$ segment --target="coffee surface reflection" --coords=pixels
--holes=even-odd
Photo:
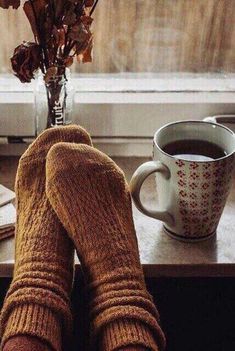
[[[161,149],[168,154],[176,157],[182,159],[192,161],[203,161],[205,162],[214,160],[219,159],[227,155],[226,151],[217,145],[208,141],[200,140],[192,139],[194,140],[178,140],[167,144]]]

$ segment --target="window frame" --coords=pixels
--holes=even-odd
[[[123,155],[144,156],[151,154],[151,141],[154,131],[160,126],[170,121],[178,119],[201,119],[205,117],[220,114],[235,114],[235,74],[215,73],[217,74],[182,73],[148,74],[121,73],[119,74],[75,74],[72,78],[72,83],[75,89],[75,110],[80,111],[82,116],[75,118],[74,122],[81,124],[90,131],[98,147],[109,154],[119,156]],[[21,84],[17,78],[10,75],[0,75],[0,154],[13,153],[21,153],[24,147],[19,145],[8,145],[8,136],[23,137],[28,141],[35,136],[34,96],[35,81],[29,84]],[[99,110],[104,112],[99,118],[95,118]]]

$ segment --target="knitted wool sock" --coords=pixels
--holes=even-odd
[[[43,341],[42,341],[36,337],[28,336],[15,336],[11,338],[10,338],[6,343],[3,351],[52,351],[52,349]]]
[[[123,350],[125,346],[138,345],[154,351],[163,349],[165,342],[164,335],[158,323],[159,316],[145,285],[144,277],[139,258],[137,241],[133,224],[130,194],[123,173],[109,157],[89,146],[64,143],[59,143],[52,147],[47,157],[46,172],[47,183],[46,188],[47,195],[51,204],[73,241],[77,251],[88,286],[88,290],[90,294],[90,312],[93,344],[90,349],[93,349],[99,340],[101,351]]]
[[[20,159],[16,180],[17,214],[15,260],[14,277],[5,300],[1,315],[2,348],[11,337],[18,335],[27,335],[36,336],[50,345],[53,350],[60,351],[61,345],[67,342],[71,332],[72,318],[70,308],[70,295],[73,277],[73,270],[74,250],[71,242],[53,210],[45,194],[45,170],[46,156],[51,146],[60,141],[91,144],[90,137],[82,128],[75,126],[69,126],[46,130],[31,145]]]

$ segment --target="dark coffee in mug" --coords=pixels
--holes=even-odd
[[[167,144],[161,149],[168,154],[176,157],[181,159],[193,161],[209,161],[218,159],[223,157],[227,155],[226,151],[219,146],[213,143],[208,141],[200,140],[192,139],[194,140],[178,140]]]
[[[164,126],[155,133],[153,145],[153,160],[142,164],[136,171],[132,177],[130,184],[131,193],[135,204],[140,211],[148,216],[162,221],[166,233],[176,239],[187,241],[198,241],[206,239],[214,235],[224,208],[229,191],[232,184],[232,176],[235,163],[235,137],[232,131],[222,125],[201,121],[179,121]],[[156,172],[156,178],[159,209],[148,209],[142,202],[140,195],[142,185],[146,178]]]

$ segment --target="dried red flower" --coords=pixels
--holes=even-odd
[[[40,32],[41,28],[40,24],[43,18],[45,23],[45,9],[47,4],[47,0],[33,0],[31,1],[29,0],[24,3],[23,9],[29,21],[34,35],[40,43]]]
[[[58,67],[57,67],[51,66],[53,67],[49,67],[44,77],[44,81],[47,83],[48,83],[56,77],[58,73]]]
[[[57,67],[61,73],[64,69],[72,64],[76,55],[78,62],[92,62],[93,35],[92,37],[91,27],[93,20],[91,15],[96,7],[99,0],[27,0],[24,4],[23,9],[30,23],[35,39],[35,43],[24,43],[17,47],[11,60],[13,69],[16,75],[23,82],[30,82],[34,75],[35,70],[40,67],[47,81],[54,73]],[[20,5],[20,0],[0,0],[0,3],[7,7],[11,5],[16,7]]]
[[[88,7],[92,7],[94,3],[94,0],[85,0],[85,6]]]
[[[77,43],[83,43],[87,41],[89,39],[90,35],[89,31],[86,28],[82,22],[78,23],[75,23],[71,28],[68,33],[68,37],[72,40]]]
[[[78,60],[78,62],[86,63],[91,62],[92,62],[92,57],[93,41],[91,37],[91,40],[89,42],[86,46],[82,53],[77,56]]]
[[[11,59],[12,67],[15,74],[20,80],[23,83],[29,83],[34,77],[35,71],[39,68],[41,59],[41,50],[39,45],[35,43],[29,42],[23,42],[22,44],[17,47],[14,51],[13,57]]]
[[[17,9],[20,5],[20,0],[0,0],[0,7],[4,9],[8,9],[11,5],[14,9]]]

